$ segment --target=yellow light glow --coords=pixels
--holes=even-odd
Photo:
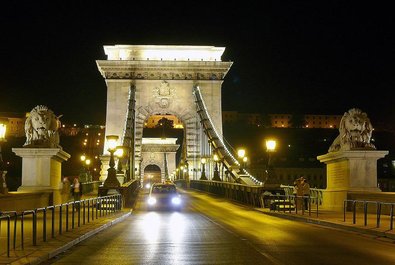
[[[6,126],[7,128],[6,124],[1,123],[0,126],[0,141],[1,141],[5,139],[6,131]]]
[[[245,149],[238,149],[237,153],[239,158],[243,158],[244,157],[246,152]]]
[[[116,135],[108,135],[106,136],[107,142],[107,146],[109,150],[115,150],[116,146],[117,146],[118,136]]]
[[[86,159],[85,161],[86,165],[90,166],[89,165],[91,164],[91,160],[90,159]]]
[[[117,145],[116,150],[114,154],[119,158],[120,158],[124,156],[124,147],[122,146],[118,146]]]
[[[206,163],[206,159],[204,158],[202,158],[201,161],[202,164],[205,164]]]
[[[247,162],[248,158],[247,160],[247,157],[244,157],[243,160],[243,162]]]
[[[85,161],[86,160],[86,156],[85,155],[81,155],[80,158],[81,161]]]
[[[216,163],[219,159],[218,155],[216,154],[215,153],[213,157],[214,161],[216,161]]]
[[[267,140],[266,141],[266,145],[267,151],[274,151],[276,147],[276,141],[271,139]]]

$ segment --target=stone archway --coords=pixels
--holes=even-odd
[[[201,146],[206,144],[201,136],[201,129],[200,120],[197,110],[193,90],[194,86],[199,86],[202,95],[206,104],[206,108],[219,135],[222,134],[221,88],[224,77],[231,67],[232,62],[221,62],[221,56],[226,48],[209,46],[180,46],[148,45],[116,45],[103,47],[108,60],[97,60],[99,70],[106,81],[107,91],[106,135],[119,135],[119,144],[125,144],[126,140],[133,138],[128,143],[131,147],[135,172],[134,176],[141,172],[142,154],[141,156],[143,126],[146,119],[153,114],[169,114],[177,116],[184,124],[186,151],[186,158],[191,165],[200,163]],[[108,166],[107,140],[104,146],[102,161],[101,180],[105,179]]]

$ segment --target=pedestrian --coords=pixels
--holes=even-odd
[[[78,176],[74,178],[73,183],[73,193],[74,201],[79,201],[81,197],[81,189],[79,180]]]
[[[302,205],[303,199],[302,201],[303,195],[302,185],[301,182],[301,178],[297,178],[294,182],[294,189],[293,194],[295,199],[296,209],[302,209]]]
[[[301,177],[301,185],[303,193],[304,207],[305,210],[308,210],[309,206],[310,198],[310,186],[306,179],[303,177]]]

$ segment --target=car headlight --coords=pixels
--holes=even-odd
[[[175,197],[173,198],[172,199],[172,204],[178,205],[181,204],[181,199],[179,197]]]
[[[156,199],[152,197],[151,196],[148,200],[148,204],[151,205],[157,204],[156,203]]]

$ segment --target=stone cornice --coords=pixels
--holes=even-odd
[[[181,145],[159,145],[143,144],[142,149],[143,152],[176,152],[180,146]]]
[[[99,71],[105,79],[137,79],[160,80],[223,80],[232,65],[232,62],[211,61],[202,61],[200,62],[194,61],[126,61],[121,60],[115,61],[99,60],[96,61]]]

